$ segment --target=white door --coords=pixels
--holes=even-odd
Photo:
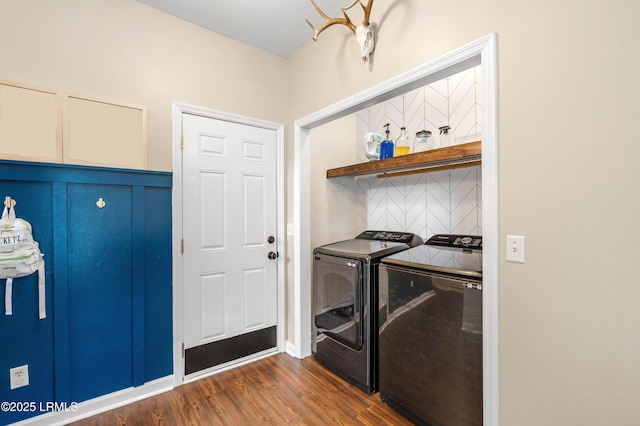
[[[188,114],[183,114],[183,237],[184,241],[183,276],[185,375],[226,363],[277,346],[276,332],[277,318],[277,250],[276,135],[277,131]]]

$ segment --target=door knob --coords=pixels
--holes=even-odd
[[[268,243],[272,244],[273,242],[274,244],[275,240],[274,236],[269,236],[268,239]]]
[[[277,259],[275,258],[279,257],[279,253],[277,252],[270,251],[268,254],[268,258],[272,260]]]

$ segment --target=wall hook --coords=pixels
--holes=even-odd
[[[97,207],[102,209],[103,208],[105,207],[106,203],[103,198],[100,197],[96,203]]]
[[[17,203],[16,201],[9,196],[6,196],[5,199],[4,203],[5,207],[10,208],[14,207]]]

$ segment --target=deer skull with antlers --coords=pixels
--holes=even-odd
[[[343,18],[331,18],[322,11],[313,0],[311,2],[316,10],[325,20],[324,24],[319,27],[314,27],[308,19],[306,21],[315,33],[312,39],[315,41],[321,32],[327,28],[335,24],[341,24],[346,26],[355,33],[358,42],[360,46],[362,59],[366,68],[370,70],[371,66],[370,56],[374,49],[374,41],[373,24],[369,19],[372,6],[374,0],[368,0],[366,7],[358,0],[354,0],[349,6],[342,8]],[[360,4],[364,12],[364,16],[361,24],[356,26],[352,23],[346,12],[357,4]]]

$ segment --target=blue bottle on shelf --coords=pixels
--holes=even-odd
[[[394,155],[394,144],[391,139],[390,134],[389,128],[389,124],[387,124],[383,127],[387,127],[385,131],[386,135],[385,140],[381,142],[380,147],[380,160],[387,158],[392,158]]]

